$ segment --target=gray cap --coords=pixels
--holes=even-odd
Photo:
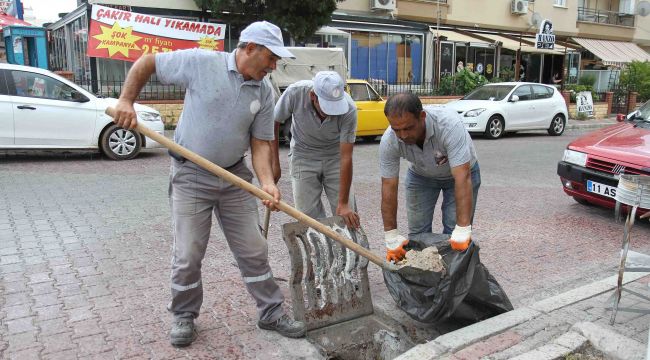
[[[295,56],[285,48],[281,31],[279,27],[267,21],[260,21],[249,24],[241,33],[239,40],[241,42],[250,42],[264,46],[276,55],[282,58],[295,58]]]
[[[318,97],[319,104],[323,112],[328,115],[341,115],[346,113],[349,109],[349,104],[345,98],[344,81],[337,72],[331,71],[322,71],[317,73],[313,79],[314,87],[314,91]]]

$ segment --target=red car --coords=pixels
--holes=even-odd
[[[619,175],[624,174],[645,175],[650,176],[650,101],[644,104],[636,111],[626,116],[620,114],[617,119],[620,123],[587,134],[575,140],[568,145],[562,160],[558,164],[557,172],[560,177],[565,193],[574,198],[580,204],[593,204],[609,208],[614,208]],[[638,214],[642,215],[650,209],[639,209]]]

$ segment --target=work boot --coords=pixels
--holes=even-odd
[[[296,321],[292,319],[287,315],[283,314],[280,318],[275,321],[270,322],[266,322],[261,320],[258,321],[258,326],[260,329],[269,330],[275,331],[282,335],[286,337],[293,338],[299,338],[304,337],[306,332],[304,323],[300,321]]]
[[[197,332],[192,318],[180,318],[174,320],[170,333],[170,341],[173,346],[178,347],[184,347],[189,345],[195,340],[197,336]]]

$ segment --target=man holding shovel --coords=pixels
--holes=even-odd
[[[410,163],[406,177],[406,195],[409,236],[432,232],[433,215],[437,200],[441,192],[443,196],[442,209],[443,234],[451,234],[450,241],[453,250],[463,251],[468,247],[471,240],[471,227],[480,181],[480,171],[472,140],[457,113],[444,107],[428,107],[423,109],[420,99],[412,93],[402,93],[391,96],[386,103],[384,111],[389,121],[390,125],[382,137],[380,145],[380,168],[382,179],[382,202],[381,209],[384,227],[387,252],[386,260],[396,262],[402,259],[406,252],[403,248],[409,241],[397,231],[397,194],[399,178],[400,158],[405,158]]]
[[[280,193],[274,182],[272,169],[273,111],[274,100],[271,86],[263,77],[275,69],[278,58],[294,56],[284,47],[280,28],[270,23],[264,21],[253,23],[242,31],[237,49],[231,53],[227,53],[193,49],[143,56],[131,67],[115,110],[114,120],[120,127],[133,128],[137,125],[133,103],[150,76],[155,73],[163,83],[183,85],[186,89],[184,107],[175,135],[175,142],[249,182],[253,176],[243,158],[250,145],[253,167],[263,190],[274,197],[274,201],[265,200],[263,204],[273,209],[280,199]],[[169,334],[173,346],[188,346],[197,337],[193,319],[199,315],[203,297],[201,266],[211,229],[212,213],[216,216],[230,248],[236,259],[247,289],[256,302],[259,316],[258,326],[263,329],[274,330],[286,337],[302,337],[305,333],[305,325],[288,317],[282,310],[283,295],[275,282],[269,265],[267,244],[259,229],[259,220],[255,198],[248,192],[223,180],[177,154],[172,154],[169,192],[174,236],[171,285],[172,299],[168,307],[175,317]]]
[[[321,200],[321,195],[324,189],[330,205],[332,214],[341,216],[348,227],[357,228],[361,225],[354,204],[354,198],[350,191],[353,171],[352,156],[357,124],[357,110],[353,100],[345,91],[343,79],[335,71],[321,71],[316,74],[313,80],[303,80],[290,85],[281,96],[275,107],[274,116],[276,122],[275,129],[274,160],[273,169],[276,180],[281,177],[278,146],[279,125],[289,118],[293,117],[291,128],[292,139],[290,146],[290,171],[295,207],[312,218],[326,218],[325,209]]]

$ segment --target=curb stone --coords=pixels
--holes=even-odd
[[[414,360],[439,358],[445,355],[450,355],[459,350],[490,337],[498,334],[510,328],[517,326],[535,318],[544,313],[550,312],[611,290],[615,288],[619,276],[615,275],[538,302],[527,307],[520,308],[491,318],[443,335],[425,344],[418,345],[395,359],[398,360]],[[623,284],[635,281],[650,274],[646,272],[625,273]],[[535,353],[543,357],[533,357],[537,359],[545,359],[540,351]],[[555,343],[562,348],[567,349],[564,345]]]
[[[580,333],[587,338],[594,347],[605,354],[610,358],[618,360],[644,360],[647,347],[635,340],[622,335],[611,328],[589,322],[575,323],[572,329]]]

